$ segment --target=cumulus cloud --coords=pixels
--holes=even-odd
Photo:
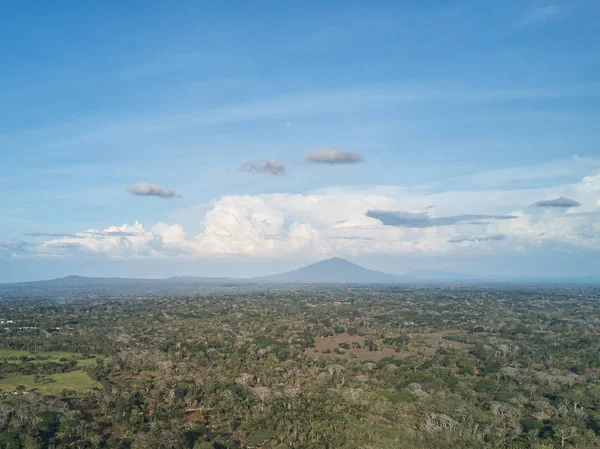
[[[249,161],[243,161],[240,165],[239,169],[242,171],[252,173],[262,173],[276,175],[285,175],[285,164],[281,161],[274,159],[267,159],[262,163],[255,162]]]
[[[75,253],[91,255],[103,255],[111,257],[159,257],[165,254],[184,254],[188,251],[183,244],[185,239],[183,228],[178,225],[168,225],[159,222],[147,231],[141,224],[136,222],[132,225],[111,226],[102,230],[91,229],[74,235],[51,239],[40,244],[36,247],[37,251],[51,252],[57,255],[65,255]]]
[[[208,208],[190,209],[200,227],[197,233],[187,236],[180,224],[158,223],[150,227],[137,223],[98,229],[91,229],[34,243],[5,242],[0,251],[19,254],[67,256],[72,254],[116,258],[206,258],[215,257],[280,258],[297,257],[317,259],[339,255],[352,256],[366,254],[414,255],[480,255],[526,251],[547,245],[557,245],[600,251],[600,173],[584,177],[580,182],[541,189],[465,190],[433,192],[396,186],[346,187],[330,188],[302,194],[280,193],[248,195],[225,195],[213,201]],[[562,195],[577,198],[582,204],[576,213],[554,214],[523,206],[545,197],[556,198]],[[422,211],[430,204],[436,204],[435,211],[409,212],[403,211]],[[491,244],[468,245],[468,242],[487,242]],[[469,214],[474,209],[478,214]]]
[[[394,226],[412,228],[423,228],[439,226],[444,226],[460,224],[488,224],[485,222],[481,222],[478,220],[504,220],[518,218],[513,215],[484,215],[468,214],[440,217],[432,217],[426,212],[410,213],[412,212],[382,210],[369,210],[365,213],[367,217],[378,219],[383,224],[387,226]]]
[[[458,236],[447,240],[452,243],[478,242],[491,241],[501,241],[507,239],[506,235],[502,234],[496,234],[492,235],[486,235],[464,236]]]
[[[318,150],[307,153],[305,157],[306,161],[314,163],[337,164],[347,164],[364,162],[364,158],[360,154],[353,152],[344,152],[337,148],[323,148]]]
[[[554,199],[548,200],[544,200],[538,201],[532,204],[533,207],[554,208],[568,208],[581,206],[580,202],[564,197],[560,197]]]
[[[133,195],[138,196],[152,196],[162,198],[172,198],[179,197],[181,196],[174,191],[169,189],[165,189],[157,185],[148,183],[138,183],[126,190]]]

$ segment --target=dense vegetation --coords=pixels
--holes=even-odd
[[[328,287],[207,293],[169,297],[163,293],[147,297],[73,299],[63,302],[35,299],[0,302],[0,448],[287,448],[514,448],[597,447],[600,443],[600,288],[590,287],[380,287]]]

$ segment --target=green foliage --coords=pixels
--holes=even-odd
[[[20,437],[21,433],[19,429],[12,429],[0,434],[0,449],[20,449],[21,445],[21,439]]]
[[[492,393],[496,391],[497,391],[498,387],[497,383],[489,379],[481,379],[476,382],[474,386],[474,390],[478,392],[485,393]]]
[[[0,448],[109,449],[229,449],[247,447],[317,449],[401,448],[412,449],[546,449],[557,447],[594,447],[600,445],[600,386],[596,370],[600,365],[600,304],[600,288],[543,286],[363,287],[359,286],[279,288],[268,290],[230,286],[219,292],[207,291],[182,295],[161,293],[150,297],[110,298],[110,292],[64,304],[43,300],[0,302],[0,313],[42,329],[61,328],[60,332],[0,332],[5,359],[0,358]],[[19,384],[26,393],[12,394]]]
[[[523,429],[524,432],[527,433],[533,431],[539,432],[544,426],[544,424],[536,419],[532,417],[527,417],[521,421],[521,425]]]
[[[502,366],[499,362],[495,361],[492,361],[488,363],[480,370],[480,375],[484,376],[488,376],[492,374],[499,373]]]
[[[253,432],[247,436],[246,440],[248,444],[262,446],[271,439],[272,439],[272,435],[268,431],[264,430],[259,430],[254,432]]]
[[[203,441],[197,440],[194,445],[193,448],[194,449],[215,449],[215,446],[211,443],[207,441]]]

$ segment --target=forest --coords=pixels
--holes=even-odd
[[[239,448],[442,449],[500,448],[511,449],[592,448],[600,445],[600,286],[487,285],[405,286],[342,285],[268,288],[227,288],[189,292],[162,290],[139,297],[133,292],[74,297],[61,300],[39,293],[33,297],[0,300],[0,449],[28,448],[213,449]]]

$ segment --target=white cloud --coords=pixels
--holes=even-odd
[[[136,222],[134,225],[111,226],[103,230],[92,229],[69,236],[62,237],[46,241],[36,247],[36,252],[41,250],[45,253],[51,253],[55,255],[67,255],[73,253],[81,253],[91,255],[105,255],[111,257],[158,257],[166,250],[174,248],[184,252],[184,232],[182,227],[178,225],[168,225],[164,223],[158,223],[152,227],[150,231],[146,231],[140,223]]]
[[[561,243],[579,248],[600,249],[600,173],[584,177],[580,182],[541,189],[428,192],[395,186],[334,188],[303,194],[280,193],[251,195],[227,195],[216,200],[208,207],[198,219],[202,224],[202,231],[186,238],[182,225],[159,223],[148,229],[136,222],[132,225],[112,226],[102,230],[91,229],[33,244],[19,243],[20,253],[64,255],[75,253],[121,258],[136,257],[233,257],[269,258],[304,257],[316,258],[334,255],[387,254],[484,254],[525,250],[547,244]],[[377,219],[366,215],[369,210],[400,210],[412,214],[427,214],[430,226],[405,227],[385,226]],[[532,208],[528,206],[540,198],[567,196],[582,204],[577,208]],[[515,216],[506,220],[454,220],[447,224],[447,218],[475,214],[482,216]],[[4,251],[15,250],[16,246],[5,244]],[[435,203],[435,209],[428,208]]]

